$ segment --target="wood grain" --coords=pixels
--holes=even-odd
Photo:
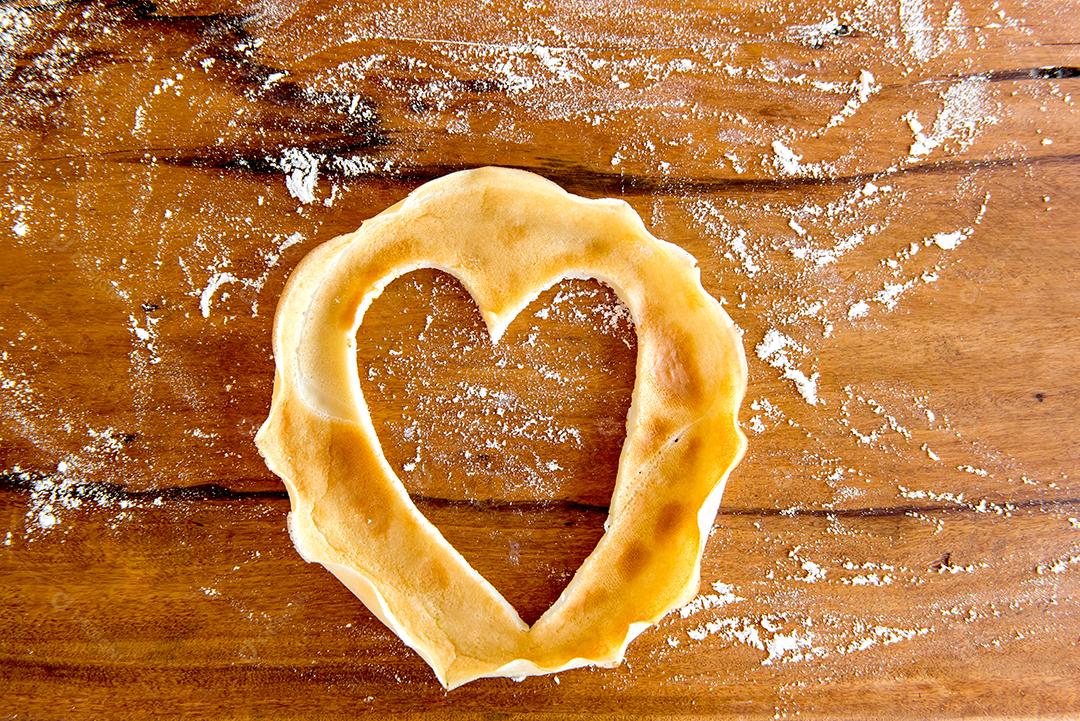
[[[480,9],[460,3],[83,2],[3,5],[0,29],[0,471],[0,709],[7,719],[458,717],[905,718],[1074,717],[1080,713],[1080,522],[1077,355],[1080,295],[1076,258],[1080,17],[1067,4],[946,2],[720,3],[515,4],[496,0]],[[328,574],[298,558],[284,528],[289,499],[251,444],[271,392],[270,320],[285,278],[304,253],[396,202],[424,180],[482,163],[530,168],[583,195],[623,197],[656,233],[697,256],[705,284],[742,328],[750,361],[749,454],[732,477],[703,562],[703,602],[640,636],[619,669],[586,669],[520,683],[492,678],[445,694],[426,666]],[[361,326],[358,366],[385,451],[421,509],[529,620],[548,606],[601,535],[633,382],[634,336],[606,287],[591,281],[564,281],[527,309],[493,349],[467,294],[448,277],[423,271],[392,284]],[[818,380],[815,406],[754,350],[772,328],[792,338],[789,361]],[[319,166],[314,203],[302,204],[285,184],[297,148]],[[910,113],[948,136],[925,157],[912,157]],[[772,141],[781,141],[824,172],[784,173]],[[880,87],[832,126],[865,69]],[[860,232],[856,245],[821,264],[799,252],[835,249]],[[960,229],[964,240],[950,251],[931,239]],[[848,317],[859,300],[869,301],[865,317]]]

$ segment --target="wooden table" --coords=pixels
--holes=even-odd
[[[386,717],[647,716],[778,718],[1074,717],[1080,713],[1080,543],[1077,208],[1080,14],[1074,4],[911,0],[819,3],[438,3],[134,2],[7,3],[0,12],[0,230],[0,520],[0,711],[11,719]],[[702,597],[632,643],[625,665],[515,681],[483,680],[446,694],[424,664],[323,569],[302,563],[284,531],[288,498],[251,443],[268,407],[273,368],[269,345],[273,308],[288,273],[306,252],[397,201],[426,179],[486,163],[531,168],[581,195],[625,198],[655,234],[688,249],[744,334],[751,375],[744,415],[751,450],[732,477],[704,559]],[[566,281],[534,303],[493,350],[467,295],[450,277],[423,271],[394,283],[364,321],[358,367],[388,456],[429,518],[531,621],[552,601],[601,533],[634,377],[634,333],[612,293],[596,282]]]

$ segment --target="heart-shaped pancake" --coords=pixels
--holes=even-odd
[[[432,667],[442,684],[451,688],[483,676],[528,676],[591,664],[615,666],[635,635],[693,596],[699,584],[700,559],[728,474],[746,448],[736,417],[746,387],[746,365],[739,335],[719,303],[703,290],[693,257],[679,248],[650,235],[637,215],[624,201],[575,197],[538,175],[502,167],[457,172],[426,184],[352,233],[326,242],[307,256],[292,274],[276,311],[273,340],[276,371],[271,413],[255,439],[270,468],[282,478],[290,494],[289,528],[296,547],[306,560],[323,564]],[[480,576],[417,509],[382,453],[357,377],[355,337],[366,309],[392,279],[426,266],[453,274],[475,299],[495,343],[515,316],[545,289],[564,278],[596,278],[612,288],[631,311],[638,336],[636,379],[605,534],[554,604],[530,628],[489,582]]]

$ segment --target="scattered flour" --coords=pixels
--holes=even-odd
[[[788,557],[793,560],[798,564],[804,575],[795,577],[795,580],[801,581],[807,583],[814,583],[824,579],[827,575],[827,571],[815,562],[803,558],[798,555],[802,547],[797,545],[789,552]]]
[[[846,25],[842,24],[835,16],[822,22],[806,25],[796,25],[788,27],[788,34],[797,41],[812,48],[820,48],[832,40],[850,32]]]
[[[111,427],[102,429],[86,428],[86,442],[77,452],[61,458],[50,472],[30,471],[16,466],[4,472],[28,487],[29,491],[25,520],[25,539],[32,540],[40,535],[61,529],[66,515],[82,509],[103,509],[113,511],[108,522],[112,528],[129,518],[131,509],[161,506],[161,498],[131,497],[118,488],[95,481],[102,471],[115,463],[115,459],[124,453],[127,436],[116,429]]]
[[[257,294],[261,291],[271,272],[277,265],[285,250],[303,241],[303,235],[297,232],[284,237],[279,236],[275,239],[277,243],[273,249],[260,253],[263,264],[262,272],[256,277],[240,277],[229,271],[218,270],[211,273],[205,285],[198,294],[200,312],[203,318],[208,318],[211,313],[214,300],[220,290],[227,285],[237,284],[257,295],[252,302],[252,315],[258,315],[258,301]],[[220,299],[225,299],[227,295],[223,293]]]
[[[960,243],[969,237],[973,231],[970,227],[950,232],[943,232],[937,233],[927,240],[943,250],[952,250],[959,246]]]
[[[961,152],[973,143],[981,126],[998,122],[988,99],[988,79],[983,76],[974,76],[949,87],[942,95],[943,106],[936,117],[929,135],[915,111],[908,112],[904,117],[913,135],[913,141],[909,151],[908,162],[928,155],[947,141],[958,140]]]
[[[356,156],[350,157],[342,157],[312,152],[304,148],[295,147],[284,150],[279,157],[266,159],[278,167],[285,175],[286,187],[290,195],[303,204],[310,204],[317,200],[316,191],[320,172],[325,169],[347,178],[352,178],[379,172],[389,172],[392,167],[392,161],[388,160],[378,163],[369,158]],[[332,205],[332,197],[325,204]]]
[[[925,0],[900,0],[899,7],[899,14],[902,31],[906,39],[909,52],[918,61],[924,62],[930,59],[934,53],[934,28],[927,16]]]
[[[919,286],[934,283],[939,279],[940,265],[936,265],[905,280],[885,281],[880,289],[871,296],[855,302],[848,306],[847,317],[851,322],[868,316],[873,302],[891,311],[896,308],[902,297],[909,291]],[[928,248],[932,246],[944,251],[952,251],[957,249],[961,243],[970,238],[974,233],[974,228],[969,226],[952,231],[939,232],[923,240],[921,246]],[[907,259],[916,254],[920,248],[919,244],[912,244],[909,248],[901,252],[901,257]],[[897,269],[901,267],[899,262],[893,261]]]
[[[813,134],[817,136],[823,135],[827,130],[839,126],[856,113],[860,107],[866,103],[873,95],[881,90],[881,86],[876,82],[873,74],[867,70],[861,70],[858,79],[853,85],[853,96],[847,101],[842,109],[830,118],[825,127]],[[776,142],[773,147],[776,153]]]
[[[682,618],[687,618],[704,610],[715,608],[745,600],[734,593],[732,586],[718,581],[711,585],[715,593],[700,595],[677,611]]]
[[[794,177],[802,177],[823,178],[835,173],[835,167],[826,162],[810,163],[802,163],[802,157],[780,140],[772,140],[771,147],[773,152],[772,165],[782,175]],[[836,123],[841,123],[842,119]]]
[[[199,305],[201,314],[205,319],[210,316],[213,300],[218,291],[221,287],[229,284],[241,282],[236,276],[229,272],[218,272],[210,276],[205,287],[202,291],[199,297]]]
[[[307,204],[315,201],[315,188],[318,182],[319,166],[319,157],[301,148],[286,149],[278,160],[279,166],[284,173],[287,190],[291,195],[302,203]],[[204,312],[204,317],[208,316],[208,312]]]
[[[768,330],[762,341],[756,346],[755,351],[758,358],[781,371],[784,378],[792,381],[804,401],[811,405],[818,405],[817,388],[817,382],[820,374],[816,372],[809,376],[795,366],[788,356],[788,350],[800,350],[800,346],[787,336],[774,328]]]
[[[869,312],[870,307],[868,301],[862,300],[864,301],[858,301],[849,306],[847,317],[851,320],[855,320],[866,316]]]
[[[1062,574],[1069,570],[1069,566],[1080,564],[1080,555],[1073,554],[1036,566],[1035,570],[1038,575],[1053,574]]]

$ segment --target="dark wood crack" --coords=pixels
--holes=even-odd
[[[995,501],[991,510],[980,510],[964,504],[941,503],[929,504],[908,504],[838,509],[816,508],[721,507],[718,516],[742,517],[885,518],[921,514],[948,515],[977,514],[994,515],[999,508],[1010,512],[1080,507],[1080,497]],[[221,484],[212,483],[141,490],[130,490],[113,483],[73,485],[72,492],[78,495],[78,488],[84,488],[86,495],[138,502],[161,498],[163,502],[250,501],[288,501],[288,492],[283,489],[237,490]],[[410,494],[410,498],[419,508],[444,508],[467,509],[488,512],[530,514],[557,511],[607,515],[609,509],[607,505],[588,504],[568,499],[532,500],[478,499],[456,499]],[[0,492],[29,494],[35,481],[51,477],[43,472],[32,471],[15,474],[10,472],[0,473]]]
[[[1040,156],[941,161],[825,178],[802,177],[788,178],[718,178],[683,176],[654,177],[625,173],[609,173],[552,161],[526,165],[505,165],[541,174],[571,191],[611,194],[675,195],[689,192],[714,193],[729,191],[780,192],[805,187],[855,184],[908,174],[925,175],[941,175],[1013,167],[1029,167],[1043,165],[1068,165],[1080,161],[1079,153]],[[282,172],[275,158],[295,145],[254,149],[200,148],[172,149],[118,150],[96,155],[118,162],[138,163],[159,162],[196,168],[231,169],[262,175],[278,174]],[[340,181],[382,180],[417,185],[456,171],[476,167],[465,163],[437,163],[351,175],[329,163],[319,168],[320,176]],[[382,141],[353,138],[339,141],[327,138],[304,147],[313,153],[337,156],[380,148]],[[39,158],[37,162],[50,162],[81,157],[66,156]],[[369,157],[379,166],[378,155]],[[11,163],[0,162],[0,167]]]

